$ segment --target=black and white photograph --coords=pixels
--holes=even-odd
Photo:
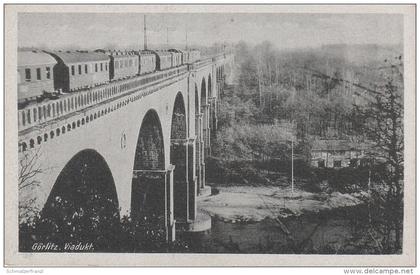
[[[247,265],[247,255],[290,257],[289,265],[303,264],[295,256],[328,256],[329,262],[340,256],[351,255],[369,265],[369,256],[378,256],[372,264],[381,265],[380,259],[390,255],[403,258],[402,265],[413,265],[415,260],[415,112],[414,5],[318,6],[255,6],[103,5],[84,6],[44,5],[5,5],[5,34],[15,38],[5,41],[6,88],[5,92],[6,170],[5,194],[6,220],[6,258],[12,264],[65,264],[68,257],[86,257],[83,264],[105,264],[105,257],[175,256],[200,255],[204,257],[241,255],[240,264]],[[264,265],[281,265],[283,261],[277,260]],[[352,265],[353,261],[343,260],[340,265]],[[161,265],[178,265],[174,261]],[[190,263],[183,257],[183,266]]]

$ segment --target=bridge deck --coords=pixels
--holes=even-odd
[[[116,100],[120,98],[122,94],[130,93],[133,89],[125,89],[126,86],[136,83],[134,89],[146,89],[151,86],[180,75],[189,71],[195,71],[212,64],[220,60],[220,56],[210,58],[206,58],[198,61],[192,64],[182,65],[178,67],[143,75],[138,75],[124,79],[110,82],[93,87],[85,88],[69,94],[62,94],[57,100],[49,100],[39,103],[31,103],[18,111],[18,117],[19,135],[23,135],[38,128],[46,126],[50,122],[54,123],[58,119],[62,119],[68,117],[68,115],[77,115],[77,112],[83,111],[90,107],[102,102],[109,102],[109,99]]]

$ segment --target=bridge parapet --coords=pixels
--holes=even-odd
[[[208,66],[212,64],[212,58],[211,57],[203,59],[191,64],[189,64],[189,70],[197,70],[204,67]]]
[[[227,57],[226,56],[224,53],[220,53],[222,54],[219,54],[215,56],[211,59],[213,59],[213,62],[217,62],[218,61],[223,60]]]
[[[181,74],[191,70],[196,70],[208,66],[215,62],[217,63],[221,62],[229,56],[225,54],[216,55],[218,56],[205,58],[187,66],[181,66],[176,68],[145,75],[137,76],[121,80],[114,81],[93,87],[88,87],[69,94],[61,95],[59,99],[36,103],[32,103],[18,111],[18,125],[19,131],[27,129],[58,118],[61,116],[76,112],[114,97],[118,96],[122,93],[126,92],[133,84],[139,87],[159,82],[166,78]]]
[[[136,76],[126,79],[111,82],[91,88],[87,88],[70,94],[63,95],[58,99],[39,103],[31,104],[18,111],[18,127],[20,131],[57,119],[61,117],[84,109],[110,99],[119,97],[122,94],[128,92],[134,88],[136,89],[161,82],[163,80],[183,74],[188,71],[187,66],[183,66],[172,69],[158,72],[151,74]]]
[[[19,131],[19,152],[23,152],[27,150],[48,142],[48,140],[57,138],[67,132],[74,131],[85,126],[91,122],[128,105],[132,102],[134,102],[165,87],[182,79],[187,77],[187,73],[181,73],[170,78],[167,78],[162,81],[145,86],[140,89],[139,87],[134,87],[117,95],[86,107],[80,110],[63,115],[54,119],[26,129]]]
[[[169,80],[177,79],[186,75],[189,70],[198,70],[214,64],[216,59],[221,62],[229,56],[222,54],[215,57],[208,57],[187,66],[186,65],[171,69],[150,74],[138,76],[116,81],[90,88],[83,89],[70,94],[66,94],[55,100],[50,100],[45,102],[33,103],[19,110],[18,111],[19,147],[19,152],[21,152],[34,147],[66,132],[82,126],[127,104],[131,101],[136,100],[161,88]],[[133,91],[137,93],[132,95]],[[45,132],[42,136],[41,132]]]

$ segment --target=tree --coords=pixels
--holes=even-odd
[[[29,220],[30,218],[35,216],[39,211],[35,206],[34,207],[36,198],[33,197],[34,191],[41,183],[37,180],[37,176],[44,172],[40,165],[39,161],[40,155],[40,148],[32,150],[24,151],[19,159],[18,187],[19,195],[19,202],[18,206],[19,210],[19,220],[20,222]]]
[[[403,168],[404,162],[403,111],[403,64],[399,56],[397,63],[393,64],[385,59],[387,65],[381,68],[380,71],[383,81],[377,84],[377,92],[365,108],[357,107],[365,119],[365,130],[367,134],[375,143],[376,150],[371,154],[377,159],[383,160],[385,168],[381,171],[379,176],[381,185],[375,191],[381,210],[383,220],[378,228],[383,236],[382,246],[387,251],[397,251],[401,250],[402,236],[403,212]]]

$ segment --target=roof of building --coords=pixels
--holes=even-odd
[[[362,150],[366,150],[372,147],[372,145],[368,143],[364,142],[362,142],[358,143],[347,140],[315,140],[312,145],[312,150],[323,151],[341,151]]]
[[[40,65],[55,64],[57,63],[55,59],[50,55],[46,53],[39,51],[34,51],[18,51],[17,59],[18,61],[18,66],[29,66]]]
[[[108,61],[109,59],[108,55],[103,53],[98,52],[80,51],[56,51],[51,53],[59,57],[65,63],[71,64],[72,63],[94,62],[95,61]]]

